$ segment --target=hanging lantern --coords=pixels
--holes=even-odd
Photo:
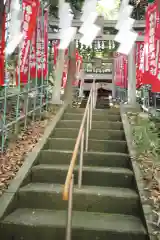
[[[113,47],[115,50],[115,42],[113,40]]]
[[[76,40],[76,48],[78,48],[79,47],[78,40]]]
[[[101,45],[99,40],[96,42],[98,42],[97,46],[98,50],[101,49]]]
[[[104,41],[102,41],[101,48],[104,49],[105,48]]]
[[[97,51],[98,47],[97,42],[96,40],[94,46],[95,51]]]

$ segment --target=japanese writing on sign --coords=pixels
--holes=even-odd
[[[144,44],[143,47],[140,53],[140,59],[139,68],[143,74],[144,72]]]
[[[43,59],[42,57],[45,55],[43,55],[44,53],[44,42],[42,38],[42,34],[43,30],[42,31],[43,26],[42,24],[41,17],[39,17],[37,27],[37,37],[36,50],[37,62],[38,66],[38,70],[41,70],[42,69]]]
[[[156,54],[157,68],[157,78],[160,82],[160,40],[157,40],[156,50],[157,48]]]
[[[149,70],[152,75],[156,75],[156,56],[155,39],[155,34],[156,18],[156,11],[152,11],[150,12],[149,21]]]
[[[28,41],[27,36],[29,25],[30,20],[32,12],[32,8],[31,5],[27,5],[26,3],[23,3],[23,12],[24,10],[23,21],[22,30],[23,32],[24,40],[21,47],[20,56],[20,72],[22,72],[27,73],[28,69],[28,56],[27,56],[28,54],[30,42]]]
[[[34,32],[33,34],[32,41],[31,54],[30,59],[30,63],[31,69],[36,67],[36,33]]]

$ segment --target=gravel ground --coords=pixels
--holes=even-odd
[[[141,171],[144,184],[145,188],[144,189],[143,203],[150,205],[152,209],[152,216],[149,222],[147,223],[151,224],[154,230],[153,234],[158,238],[155,239],[160,239],[160,153],[158,148],[160,139],[158,137],[158,133],[159,129],[157,132],[150,130],[150,123],[152,126],[152,123],[148,120],[146,115],[141,114],[140,116],[131,115],[129,114],[128,118],[134,130],[133,137],[134,135],[134,143],[137,149],[137,162]],[[153,127],[154,129],[154,124]]]
[[[30,126],[25,130],[21,131],[21,132],[17,138],[18,139],[14,142],[9,143],[9,145],[5,153],[0,155],[0,196],[2,195],[5,190],[6,189],[7,189],[10,183],[10,182],[15,176],[21,166],[22,166],[25,159],[26,154],[31,151],[42,136],[46,127],[53,118],[55,114],[55,110],[47,114],[47,119],[40,121],[38,121],[32,122]]]

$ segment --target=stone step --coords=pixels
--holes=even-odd
[[[145,229],[140,219],[136,217],[132,216],[116,214],[95,213],[89,212],[73,211],[72,228],[72,240],[98,240],[96,239],[105,240],[107,239],[112,240],[122,239],[125,240],[147,240],[147,234]],[[16,240],[24,239],[22,240],[42,240],[65,239],[66,225],[66,211],[55,210],[35,209],[31,209],[23,208],[16,210],[5,218],[2,223],[1,228],[1,235],[2,239],[9,240],[13,240],[13,235]]]
[[[93,110],[93,114],[102,115],[111,115],[109,114],[113,115],[117,115],[120,116],[120,110],[116,108],[112,108],[108,109],[95,109]]]
[[[114,115],[116,114],[110,115],[112,114],[106,115],[108,114],[104,115],[93,114],[93,121],[116,121],[114,122],[118,121],[121,122],[121,119],[120,115]],[[63,120],[82,120],[83,114],[84,113],[65,113],[63,116]]]
[[[89,139],[88,144],[88,150],[96,152],[96,151],[101,152],[106,152],[110,151],[111,152],[128,153],[128,150],[126,141],[110,140],[95,140]],[[76,140],[77,139],[65,138],[49,138],[44,146],[43,150],[44,149],[48,149],[65,150],[73,150],[75,146]]]
[[[91,129],[89,133],[89,137],[90,139],[105,140],[125,140],[125,134],[123,130],[115,130],[111,129],[113,130],[107,129],[108,130],[102,129]]]
[[[98,105],[102,105],[110,107],[109,106],[109,100],[107,101],[103,101],[105,100],[101,101],[103,100],[99,101],[101,100],[97,101],[96,106]]]
[[[100,114],[105,115],[103,114],[107,115],[111,114],[111,115],[115,114],[120,116],[120,110],[116,108],[109,108],[111,109],[101,110],[102,109],[98,110],[98,109],[93,110],[93,114],[97,114],[98,115]],[[84,113],[85,109],[86,108],[67,108],[66,112],[69,113]]]
[[[80,108],[85,108],[87,103],[88,99],[84,99],[81,101]]]
[[[133,178],[134,179],[133,173],[130,169],[124,168],[110,167],[84,166],[83,169],[83,179],[82,183],[83,185],[94,186],[104,186],[113,187],[132,188],[133,190],[134,184]],[[31,178],[33,182],[47,183],[55,183],[64,184],[69,166],[67,165],[58,165],[44,164],[41,164],[34,166],[31,171]],[[79,183],[78,182],[78,171],[79,167],[77,165],[74,170],[75,184]]]
[[[119,188],[88,186],[84,186],[80,189],[78,189],[78,186],[74,185],[74,189],[73,206],[74,211],[102,212],[103,213],[113,213],[130,215],[137,216],[139,215],[140,207],[140,203],[138,194],[134,190],[125,188]],[[63,210],[67,209],[67,201],[63,201],[62,198],[63,185],[58,184],[46,183],[32,183],[23,187],[19,190],[18,197],[18,204],[19,208],[29,208],[50,209]],[[39,199],[37,202],[37,198]]]
[[[105,153],[91,152],[86,152],[88,153],[84,153],[84,159],[83,157],[84,165],[87,166],[96,166],[113,167],[117,167],[130,168],[130,159],[128,154],[118,153],[108,153],[110,152]],[[38,162],[38,164],[60,164],[64,165],[66,164],[70,164],[71,158],[73,153],[72,149],[71,151],[48,150],[42,150],[39,155],[37,160]],[[79,155],[78,158],[79,160]]]
[[[90,139],[105,140],[125,140],[125,135],[123,130],[112,130],[106,129],[108,130],[102,129],[92,129],[89,133],[89,137]],[[79,129],[75,128],[56,128],[51,135],[51,139],[52,137],[57,138],[66,138],[64,137],[70,138],[74,138],[76,139],[78,137]]]
[[[110,140],[101,140],[89,139],[88,148],[89,151],[108,152],[108,151],[112,152],[127,153],[128,153],[128,148],[127,143],[126,141]]]
[[[109,99],[98,98],[97,104],[98,103],[102,103],[106,104],[109,103]]]
[[[93,121],[92,124],[92,129],[110,129],[119,130],[123,130],[123,126],[122,122],[117,122],[101,121]],[[82,121],[80,120],[61,120],[57,125],[56,127],[59,128],[78,128],[79,130]]]
[[[109,109],[111,107],[107,104],[96,104],[96,109]]]

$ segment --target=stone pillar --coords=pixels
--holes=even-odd
[[[61,98],[61,87],[62,77],[64,66],[64,50],[59,50],[58,55],[58,56],[55,72],[55,79],[53,88],[52,99],[52,103],[55,104],[60,104],[62,103]]]
[[[128,57],[128,105],[132,106],[132,107],[136,106],[136,70],[135,57],[134,59],[135,54],[134,50],[135,46],[136,45],[134,45]]]
[[[83,97],[84,83],[84,70],[81,70],[80,75],[80,83],[79,96],[81,99]]]
[[[75,53],[77,52],[75,52],[76,46],[75,48],[75,43],[74,41],[70,43],[68,56],[69,58],[69,63],[67,79],[66,87],[64,91],[64,101],[70,105],[72,105],[73,95],[73,91],[72,82],[75,81],[76,75],[76,57]]]
[[[62,78],[64,67],[64,60],[65,54],[64,50],[58,50],[58,57],[56,66],[54,75],[55,81],[54,79],[54,84],[52,94],[52,103],[55,104],[60,104],[62,103],[61,98],[61,86]],[[59,9],[60,9],[62,5],[63,5],[65,1],[63,0],[59,0],[58,5],[59,5]]]

